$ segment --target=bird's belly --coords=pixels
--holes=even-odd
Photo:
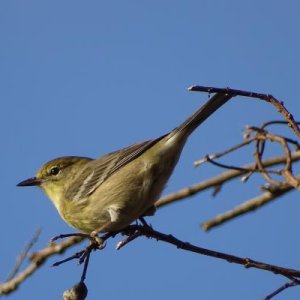
[[[98,187],[92,195],[90,195],[88,200],[78,201],[73,200],[68,213],[63,216],[67,223],[83,232],[90,233],[94,231],[102,232],[115,231],[121,230],[135,220],[140,217],[152,207],[160,195],[166,183],[172,172],[176,162],[172,160],[156,163],[152,161],[148,164],[147,160],[136,160],[126,165],[111,176]],[[114,216],[113,221],[111,212],[113,212]]]

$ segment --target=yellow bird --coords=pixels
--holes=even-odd
[[[84,233],[91,234],[121,230],[137,219],[154,211],[154,205],[165,186],[177,163],[183,148],[190,134],[204,121],[232,97],[224,93],[218,93],[180,125],[168,133],[155,139],[135,144],[125,148],[108,154],[96,159],[72,156],[62,157],[49,161],[40,168],[35,177],[20,182],[17,186],[39,186],[51,200],[65,222]]]

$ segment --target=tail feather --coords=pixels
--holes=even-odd
[[[217,93],[207,102],[194,113],[180,125],[174,129],[171,133],[172,136],[180,134],[179,135],[184,138],[186,138],[203,122],[209,117],[217,110],[228,101],[232,98],[232,95],[229,95],[225,93]]]

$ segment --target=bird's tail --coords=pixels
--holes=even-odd
[[[180,125],[173,130],[170,134],[169,137],[174,136],[179,136],[183,138],[183,139],[188,137],[195,129],[211,115],[229,100],[233,97],[232,96],[225,93],[217,93],[208,101],[194,113]]]

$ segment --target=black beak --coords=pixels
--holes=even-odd
[[[17,184],[17,186],[22,186],[20,187],[27,186],[38,186],[40,185],[42,181],[39,179],[35,177],[31,178],[30,178],[20,182],[20,183]]]

